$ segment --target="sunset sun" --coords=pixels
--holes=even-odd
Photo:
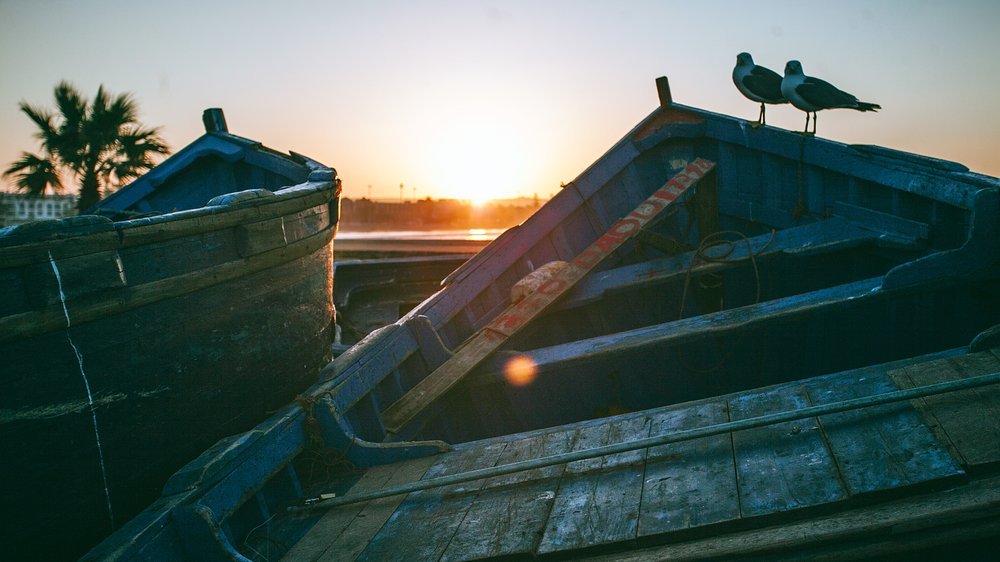
[[[427,149],[433,152],[427,162],[432,166],[431,173],[442,197],[467,200],[478,207],[491,200],[511,198],[531,192],[539,169],[538,151],[522,138],[524,134],[510,125],[498,122],[488,124],[473,121],[468,123],[455,123],[451,126],[438,131],[437,140],[428,144]]]

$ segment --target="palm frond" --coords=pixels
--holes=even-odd
[[[57,164],[51,158],[38,156],[32,153],[22,152],[21,157],[10,165],[3,173],[4,178],[14,178],[14,184],[19,190],[24,191],[33,196],[43,195],[50,186],[53,192],[61,192],[63,187]]]
[[[169,149],[166,143],[159,134],[159,128],[153,128],[145,129],[137,126],[133,126],[124,129],[118,140],[117,151],[113,157],[107,160],[101,170],[102,175],[109,185],[121,186],[136,178],[155,166],[154,156],[169,154]]]
[[[54,94],[57,108],[65,123],[75,127],[87,119],[88,115],[88,103],[85,97],[70,83],[66,81],[62,81],[55,87]]]
[[[53,113],[49,110],[34,106],[22,100],[18,105],[19,109],[39,128],[34,135],[45,148],[57,134],[57,129],[53,123],[54,119]]]

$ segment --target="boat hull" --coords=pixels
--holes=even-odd
[[[40,239],[4,245],[5,316],[0,317],[0,355],[3,359],[0,444],[7,458],[0,469],[6,503],[19,507],[18,515],[3,526],[8,555],[45,559],[74,558],[155,500],[169,476],[220,438],[253,426],[316,381],[317,370],[329,360],[333,331],[333,236],[337,226],[338,201],[335,182],[311,182],[247,203],[245,199],[193,211],[122,222],[75,219],[48,227]],[[59,529],[59,541],[48,540],[54,527]]]

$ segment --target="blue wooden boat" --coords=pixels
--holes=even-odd
[[[337,325],[341,330],[341,345],[348,347],[379,328],[394,323],[439,289],[443,280],[472,256],[468,254],[440,255],[339,260],[334,263],[334,276],[337,281],[334,288],[334,304],[337,311]]]
[[[1000,533],[1000,445],[998,371],[1000,307],[998,181],[953,163],[872,146],[846,145],[747,122],[672,102],[666,78],[660,78],[658,108],[523,224],[508,231],[446,278],[443,288],[398,321],[374,332],[322,370],[323,381],[250,432],[224,439],[171,477],[158,501],[87,555],[86,559],[308,560],[449,560],[551,556],[566,559],[652,559],[739,556],[861,556],[958,543],[972,549]]]
[[[6,515],[0,530],[6,558],[50,560],[77,558],[156,499],[168,477],[220,438],[249,429],[317,380],[316,373],[329,359],[332,336],[332,240],[338,221],[339,181],[334,170],[302,156],[282,154],[228,132],[220,109],[205,112],[206,134],[91,210],[94,214],[17,226],[0,232],[0,388],[0,447],[4,452],[0,480]]]

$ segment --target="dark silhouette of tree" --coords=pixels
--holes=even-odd
[[[39,128],[35,135],[41,144],[42,155],[25,152],[3,172],[4,177],[13,177],[16,188],[32,195],[43,195],[48,187],[55,193],[63,190],[62,173],[70,173],[79,181],[80,195],[77,206],[80,211],[86,210],[108,193],[137,177],[154,166],[153,157],[168,154],[169,150],[159,133],[159,128],[147,128],[137,121],[138,107],[131,94],[110,95],[101,85],[91,103],[70,83],[62,81],[54,89],[56,111],[21,102],[18,107]]]

